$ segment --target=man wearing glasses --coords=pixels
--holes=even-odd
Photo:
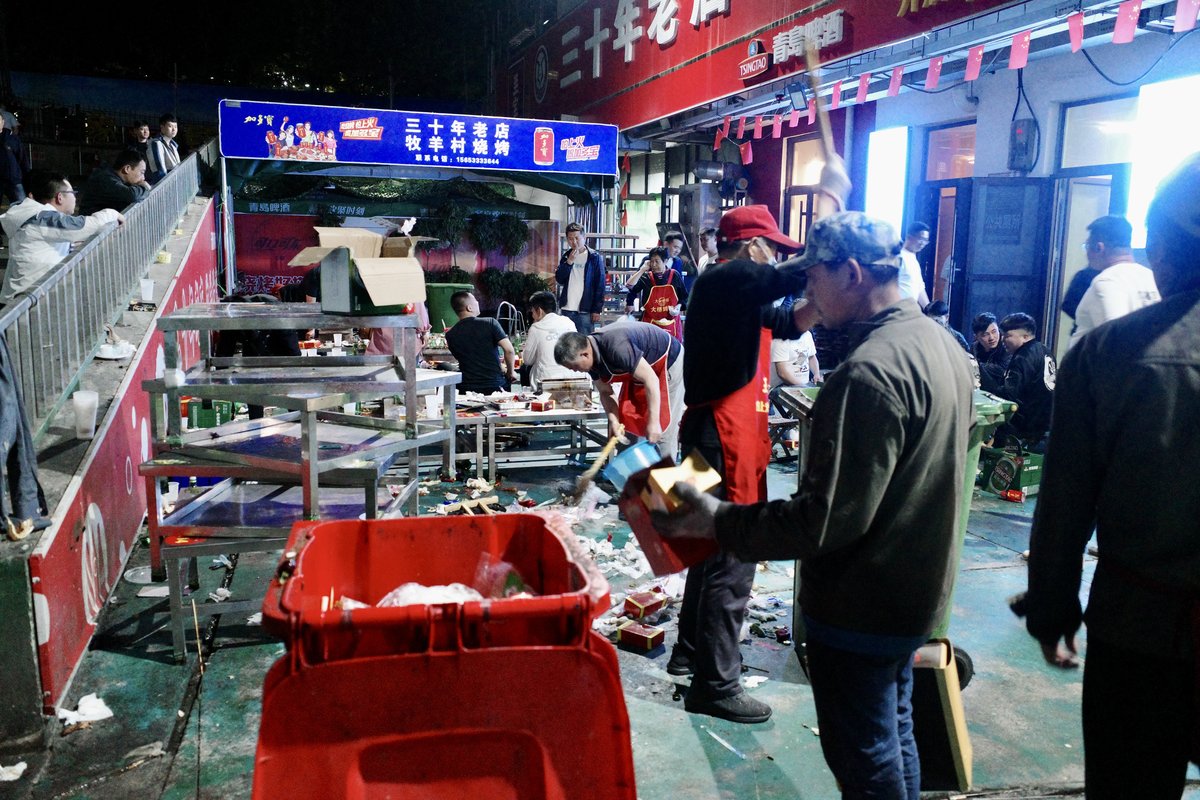
[[[1109,215],[1097,219],[1088,225],[1089,236],[1084,244],[1089,269],[1097,272],[1079,301],[1074,314],[1075,324],[1069,344],[1074,347],[1085,334],[1101,325],[1159,301],[1160,297],[1153,272],[1148,268],[1135,262],[1131,248],[1132,226],[1123,216]]]
[[[0,289],[0,305],[8,304],[15,298],[31,290],[49,271],[69,254],[71,243],[84,241],[102,230],[110,222],[122,223],[125,219],[117,210],[103,209],[89,216],[75,215],[76,192],[63,174],[34,169],[28,179],[29,196],[0,217],[0,224],[9,240],[9,259],[3,285]]]

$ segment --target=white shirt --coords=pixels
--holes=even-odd
[[[582,254],[575,256],[572,266],[571,275],[568,282],[567,297],[562,310],[578,312],[584,291],[586,280],[586,265],[589,252],[585,249]]]
[[[1083,335],[1100,325],[1157,302],[1161,299],[1151,270],[1134,262],[1121,262],[1105,268],[1092,282],[1079,302],[1075,318],[1077,327],[1070,339],[1070,346],[1074,346]]]
[[[28,196],[22,203],[12,206],[7,213],[0,217],[0,223],[9,239],[9,259],[0,296],[0,305],[9,303],[16,297],[29,291],[69,253],[70,243],[82,241],[96,234],[107,224],[118,220],[120,214],[114,209],[105,209],[88,216],[71,216],[63,214],[51,205],[40,203]]]
[[[900,263],[898,279],[901,297],[917,299],[926,290],[920,267],[916,254],[903,247],[900,254]]]
[[[556,363],[554,356],[554,348],[559,338],[565,333],[576,331],[574,323],[567,318],[556,313],[547,313],[543,318],[530,326],[522,351],[522,361],[529,366],[530,383],[536,386],[544,379],[571,378],[588,378],[587,374],[570,370]]]
[[[772,387],[785,383],[774,365],[783,362],[790,364],[792,370],[800,379],[800,385],[807,385],[812,379],[809,363],[809,358],[816,355],[815,343],[810,332],[804,332],[800,338],[787,340],[773,340],[771,344],[770,358],[773,365],[772,374]]]

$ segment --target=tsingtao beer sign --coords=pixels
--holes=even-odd
[[[319,161],[344,163],[615,175],[617,171],[617,129],[613,125],[465,115],[286,104],[224,99],[219,105],[220,149],[223,157],[263,160]]]

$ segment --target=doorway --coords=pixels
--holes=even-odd
[[[930,245],[917,255],[931,302],[939,300],[946,302],[950,309],[950,325],[961,331],[969,329],[969,319],[963,319],[964,295],[963,278],[965,274],[971,202],[971,181],[966,179],[925,182],[917,187],[912,220],[923,222],[930,226]]]
[[[1082,246],[1087,238],[1087,226],[1098,217],[1110,214],[1124,214],[1128,191],[1128,165],[1114,165],[1100,171],[1090,170],[1095,174],[1081,174],[1076,170],[1055,179],[1054,196],[1054,230],[1051,256],[1052,270],[1048,277],[1045,342],[1060,363],[1067,349],[1075,321],[1061,310],[1063,297],[1073,278],[1088,263]]]
[[[966,267],[962,275],[962,318],[968,320],[985,311],[992,312],[999,318],[1015,312],[1030,313],[1039,322],[1039,338],[1046,327],[1044,310],[1046,306],[1048,262],[1047,254],[1051,233],[1044,221],[1051,217],[1051,187],[1049,178],[984,178],[975,180],[973,185]]]

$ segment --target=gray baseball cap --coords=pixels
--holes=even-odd
[[[850,211],[839,213],[820,219],[808,230],[803,253],[778,265],[781,270],[805,270],[820,263],[839,264],[853,257],[861,264],[885,264],[898,266],[897,258],[901,248],[901,241],[892,226],[885,222],[868,216],[862,212]]]

